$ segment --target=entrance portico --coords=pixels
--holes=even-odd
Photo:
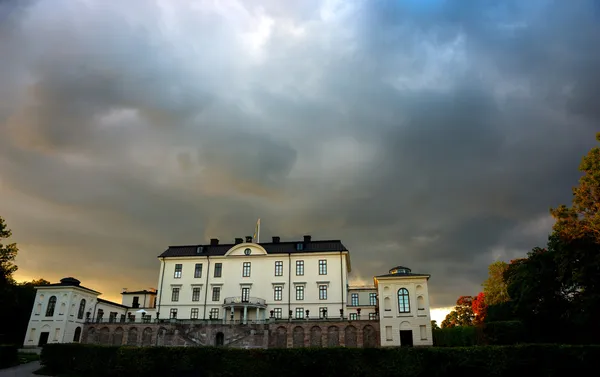
[[[267,318],[266,307],[266,302],[264,299],[253,297],[246,297],[239,296],[235,297],[226,297],[223,305],[225,314],[223,318],[223,323],[234,323],[238,322],[246,325],[249,321],[263,321]],[[239,316],[235,314],[239,312]]]

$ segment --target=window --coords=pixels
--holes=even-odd
[[[303,249],[303,244],[301,243],[297,243],[296,246],[296,250],[298,251],[302,251]]]
[[[182,274],[182,264],[175,264],[174,278],[181,278]]]
[[[299,276],[303,276],[304,274],[304,261],[302,260],[298,260],[300,261],[296,261],[296,275]]]
[[[377,314],[375,313],[369,313],[369,320],[377,320]]]
[[[275,264],[275,276],[283,276],[283,261],[276,261]]]
[[[194,287],[192,291],[192,301],[200,301],[201,288],[199,287]]]
[[[132,308],[139,308],[139,296],[134,296],[133,299],[132,304]]]
[[[391,326],[387,326],[385,327],[386,339],[387,341],[391,341],[393,340],[392,333],[392,328]]]
[[[358,316],[357,313],[349,313],[349,319],[352,320],[358,320]]]
[[[115,312],[110,312],[109,315],[109,323],[113,323],[116,322],[117,314],[119,313]]]
[[[304,300],[304,286],[296,286],[296,300]]]
[[[250,277],[251,269],[251,263],[249,262],[243,262],[243,272],[242,276],[245,277]]]
[[[172,296],[171,301],[175,302],[179,301],[179,296],[180,288],[176,287],[173,287],[172,290]]]
[[[84,299],[83,298],[80,302],[80,304],[77,318],[79,319],[83,319],[84,315],[85,308],[86,304],[86,300]]]
[[[375,293],[369,293],[369,305],[374,306],[378,305],[377,304],[377,294]]]
[[[246,248],[244,251],[244,254],[248,256],[249,255],[251,254],[251,250],[250,248]]]
[[[398,290],[398,309],[399,313],[409,313],[410,311],[409,294],[407,289],[406,288],[402,288]]]
[[[190,314],[190,319],[198,319],[198,317],[199,309],[197,308],[192,308]]]
[[[212,301],[220,301],[220,287],[213,287],[212,296]]]
[[[327,298],[327,285],[319,285],[319,299],[322,300],[326,300]]]
[[[250,297],[250,288],[246,287],[245,287],[243,288],[242,289],[242,297],[241,295],[242,302],[248,302]]]
[[[358,293],[352,293],[351,296],[351,306],[358,306],[359,304],[359,298]]]
[[[104,312],[103,309],[98,309],[97,314],[97,321],[101,322],[102,321]]]
[[[327,308],[325,307],[320,307],[319,310],[319,318],[321,318],[322,319],[327,317]]]
[[[274,301],[281,301],[282,299],[282,295],[283,287],[281,286],[275,286],[274,289]]]
[[[427,336],[426,327],[425,325],[420,325],[420,332],[421,340],[427,340]]]
[[[304,317],[304,309],[302,308],[296,308],[295,317],[297,319],[303,319]]]
[[[46,312],[46,316],[48,317],[52,317],[54,314],[56,303],[57,299],[56,296],[51,296],[49,300]]]
[[[221,277],[222,273],[222,263],[215,263],[214,272],[214,277]]]
[[[277,319],[282,319],[282,308],[274,308],[273,311],[273,317]]]
[[[74,334],[73,341],[74,342],[79,342],[81,334],[81,327],[77,327]]]
[[[175,308],[171,308],[170,310],[170,314],[169,318],[172,319],[176,319],[177,317],[177,309]]]
[[[202,276],[202,267],[203,265],[201,263],[197,263],[196,265],[195,263],[194,278],[201,278]]]
[[[219,309],[217,308],[212,308],[209,313],[210,317],[210,318],[214,319],[218,319],[219,317]]]
[[[327,275],[327,261],[325,260],[319,260],[319,275]]]

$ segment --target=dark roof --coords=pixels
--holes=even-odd
[[[121,304],[115,303],[114,302],[99,298],[97,298],[97,301],[103,303],[112,305],[117,306],[124,308],[128,308],[130,307]]]
[[[157,292],[155,291],[143,290],[139,290],[141,291],[125,291],[121,293],[122,295],[127,294],[157,294]]]
[[[77,279],[71,277],[67,277],[60,280],[60,283],[55,283],[36,287],[36,288],[53,287],[76,287],[95,293],[99,293],[99,292],[89,288],[80,285],[80,281]]]
[[[312,252],[333,252],[348,251],[340,240],[327,240],[325,241],[314,241],[306,242],[302,241],[269,243],[259,243],[266,251],[269,254],[288,254]],[[159,258],[166,257],[203,256],[221,256],[237,244],[225,244],[209,245],[199,245],[171,246],[159,256]],[[303,244],[302,250],[297,250],[296,244]],[[198,247],[202,247],[202,253],[197,253]]]
[[[375,276],[376,278],[385,277],[401,277],[405,276],[412,277],[426,277],[428,278],[432,275],[428,274],[410,273],[403,273],[401,274],[387,274]]]

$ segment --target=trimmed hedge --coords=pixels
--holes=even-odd
[[[4,368],[12,366],[18,363],[18,347],[15,345],[0,345],[0,368]]]
[[[527,375],[531,377],[584,373],[594,369],[600,356],[600,346],[568,346],[546,345],[492,346],[448,348],[344,348],[256,349],[250,350],[204,347],[118,347],[72,344],[52,344],[44,346],[41,357],[43,365],[56,374],[67,373],[89,377],[100,376],[125,376],[129,377],[166,376],[197,376],[214,377],[218,376],[273,377],[339,376],[348,377],[375,376],[379,377],[452,376],[504,376]]]
[[[480,345],[512,345],[526,343],[530,340],[529,333],[523,324],[518,321],[504,321],[502,322],[492,322],[477,326],[466,326],[438,329],[433,330],[433,337],[434,345],[438,347],[458,347]]]

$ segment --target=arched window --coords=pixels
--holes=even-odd
[[[84,299],[83,298],[80,302],[80,304],[77,318],[79,319],[83,319],[84,315],[85,308],[86,304],[86,300]]]
[[[56,303],[57,299],[56,296],[51,296],[48,303],[46,314],[47,317],[52,317],[54,314]]]
[[[81,331],[81,327],[77,327],[75,330],[73,341],[74,342],[78,342],[80,341]]]
[[[406,288],[402,288],[398,290],[398,309],[399,313],[410,313],[409,293],[407,289]]]

